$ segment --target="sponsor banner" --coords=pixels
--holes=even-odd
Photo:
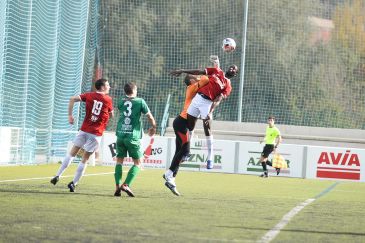
[[[213,157],[212,155],[214,165],[213,169],[206,169],[207,151],[207,143],[205,139],[195,139],[193,138],[191,142],[190,152],[191,156],[189,157],[188,161],[183,162],[180,166],[180,170],[204,171],[219,172],[234,173],[235,155],[235,146],[236,142],[231,141],[215,140],[213,142]],[[171,159],[175,152],[175,146],[173,145],[171,148]],[[175,140],[172,140],[174,144]]]
[[[320,147],[308,147],[307,166],[307,178],[315,178],[334,179],[347,180],[364,181],[364,176],[361,176],[364,174],[365,150],[355,149],[338,148]]]
[[[238,173],[260,175],[263,171],[261,163],[259,161],[264,145],[257,142],[239,142],[239,154]],[[278,153],[283,156],[289,168],[281,169],[279,176],[294,177],[302,177],[303,164],[303,156],[304,146],[299,145],[281,144],[277,150]],[[270,176],[277,175],[274,167],[267,166]],[[273,152],[269,157],[268,160],[272,161],[273,156]]]
[[[144,152],[144,155],[142,165],[145,168],[161,168],[166,169],[167,147],[168,139],[165,137],[159,137],[155,136],[155,137],[144,136],[141,141],[142,148]],[[102,165],[114,166],[116,162],[116,137],[114,133],[104,133],[102,145],[103,156],[102,157]],[[133,161],[131,157],[126,157],[123,164],[129,166],[133,166]]]

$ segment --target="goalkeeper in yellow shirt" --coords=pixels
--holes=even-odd
[[[265,145],[261,154],[260,161],[263,168],[263,173],[259,176],[262,177],[268,177],[268,173],[267,166],[268,165],[272,166],[272,164],[268,159],[269,155],[276,150],[281,142],[282,138],[279,130],[275,125],[275,117],[273,116],[269,116],[268,119],[268,125],[266,129],[266,132],[265,137],[263,141],[260,141],[260,143],[265,142]],[[279,174],[281,169],[277,168],[276,167],[277,174]]]

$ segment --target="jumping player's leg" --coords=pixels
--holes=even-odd
[[[178,153],[180,152],[184,142],[188,137],[187,120],[179,116],[178,116],[174,119],[173,123],[173,127],[175,135],[175,150],[174,157],[171,163],[172,166],[174,163],[174,161]]]
[[[193,131],[195,127],[197,121],[197,117],[195,117],[189,114],[187,114],[187,121],[188,135],[188,142],[186,146],[186,154],[185,152],[184,156],[188,156],[190,153],[190,143],[193,135]]]
[[[207,119],[212,103],[212,101],[203,98],[201,95],[197,94],[193,99],[187,110],[187,126],[190,133],[190,139],[192,138],[194,127],[195,129],[196,122],[198,118],[199,117],[203,119]],[[190,146],[188,149],[189,153],[190,151]]]
[[[189,130],[189,131],[193,131],[195,128],[196,123],[197,121],[197,117],[195,117],[189,114],[187,114],[187,126]]]
[[[197,118],[201,116],[202,109],[205,111],[207,108],[206,114],[208,114],[210,107],[207,107],[207,103],[210,103],[199,95],[198,94],[192,99],[191,103],[188,108],[187,113],[187,126],[190,132],[191,130],[191,133],[194,129],[196,124]]]
[[[210,119],[204,119],[203,121],[203,125],[206,138],[207,144],[208,153],[207,156],[207,169],[212,169],[213,167],[213,159],[212,161],[213,153],[213,136],[211,132],[211,124],[212,120]]]
[[[180,165],[183,161],[182,160],[185,155],[188,154],[188,141],[181,146],[180,150],[176,153],[175,154],[173,158],[170,166],[168,170],[165,172],[165,176],[168,177],[176,177],[180,167]]]
[[[188,153],[187,148],[188,150],[189,136],[189,135],[187,127],[187,120],[179,116],[174,119],[173,126],[176,138],[176,148],[175,153],[170,166],[169,168],[170,169],[165,172],[165,176],[168,177],[172,176],[176,177],[179,167],[183,157]]]

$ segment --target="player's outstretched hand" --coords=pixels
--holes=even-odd
[[[170,73],[170,75],[171,75],[175,77],[181,76],[180,75],[184,72],[182,70],[178,69],[174,70],[173,69]]]
[[[219,68],[220,66],[220,64],[219,59],[217,55],[211,55],[209,59],[212,64],[213,62],[214,67],[215,67]]]
[[[153,136],[156,132],[156,128],[155,127],[151,127],[150,129],[149,127],[148,134],[149,136]]]
[[[74,119],[72,115],[68,117],[68,119],[70,124],[74,124]]]
[[[207,116],[206,120],[213,120],[213,116],[212,112],[209,112]]]

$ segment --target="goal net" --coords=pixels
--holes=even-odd
[[[203,68],[209,65],[209,56],[213,54],[219,55],[222,68],[226,69],[230,64],[235,64],[241,68],[240,76],[232,79],[233,91],[229,98],[223,101],[214,113],[214,119],[230,121],[255,122],[266,122],[268,115],[276,115],[278,123],[291,125],[364,129],[365,107],[364,91],[365,71],[365,51],[364,2],[360,0],[348,1],[339,0],[335,1],[320,0],[294,1],[271,0],[257,1],[248,1],[247,26],[245,24],[245,1],[212,0],[154,1],[127,1],[105,1],[100,5],[101,40],[104,74],[112,81],[112,94],[116,100],[123,95],[123,84],[128,81],[135,81],[139,87],[139,96],[145,98],[157,120],[161,121],[167,96],[171,95],[169,112],[171,117],[176,116],[182,108],[185,88],[182,80],[169,76],[169,71],[176,68]],[[224,37],[231,37],[238,43],[237,50],[232,53],[224,53],[221,49],[221,43]],[[115,120],[110,127],[115,127]],[[241,64],[244,56],[245,63]]]
[[[219,55],[222,70],[235,63],[240,69],[239,75],[231,80],[233,89],[231,95],[221,103],[214,113],[214,120],[264,123],[269,115],[277,116],[277,123],[290,125],[337,128],[365,129],[365,5],[363,0],[202,0],[143,1],[139,0],[81,0],[77,1],[47,0],[2,0],[0,4],[0,147],[10,152],[0,158],[0,164],[54,162],[65,155],[68,143],[72,139],[83,121],[84,107],[77,104],[73,114],[78,122],[72,126],[68,124],[67,108],[70,97],[90,90],[94,79],[103,76],[111,82],[111,95],[115,105],[124,94],[123,85],[129,80],[138,84],[138,95],[146,100],[159,125],[159,131],[163,130],[163,118],[168,106],[169,117],[174,117],[181,112],[184,101],[185,86],[180,78],[174,78],[169,75],[170,71],[177,68],[202,69],[210,65],[209,55]],[[231,53],[224,53],[221,48],[222,40],[228,36],[237,41],[237,50]],[[115,130],[118,112],[108,125],[108,130]]]

